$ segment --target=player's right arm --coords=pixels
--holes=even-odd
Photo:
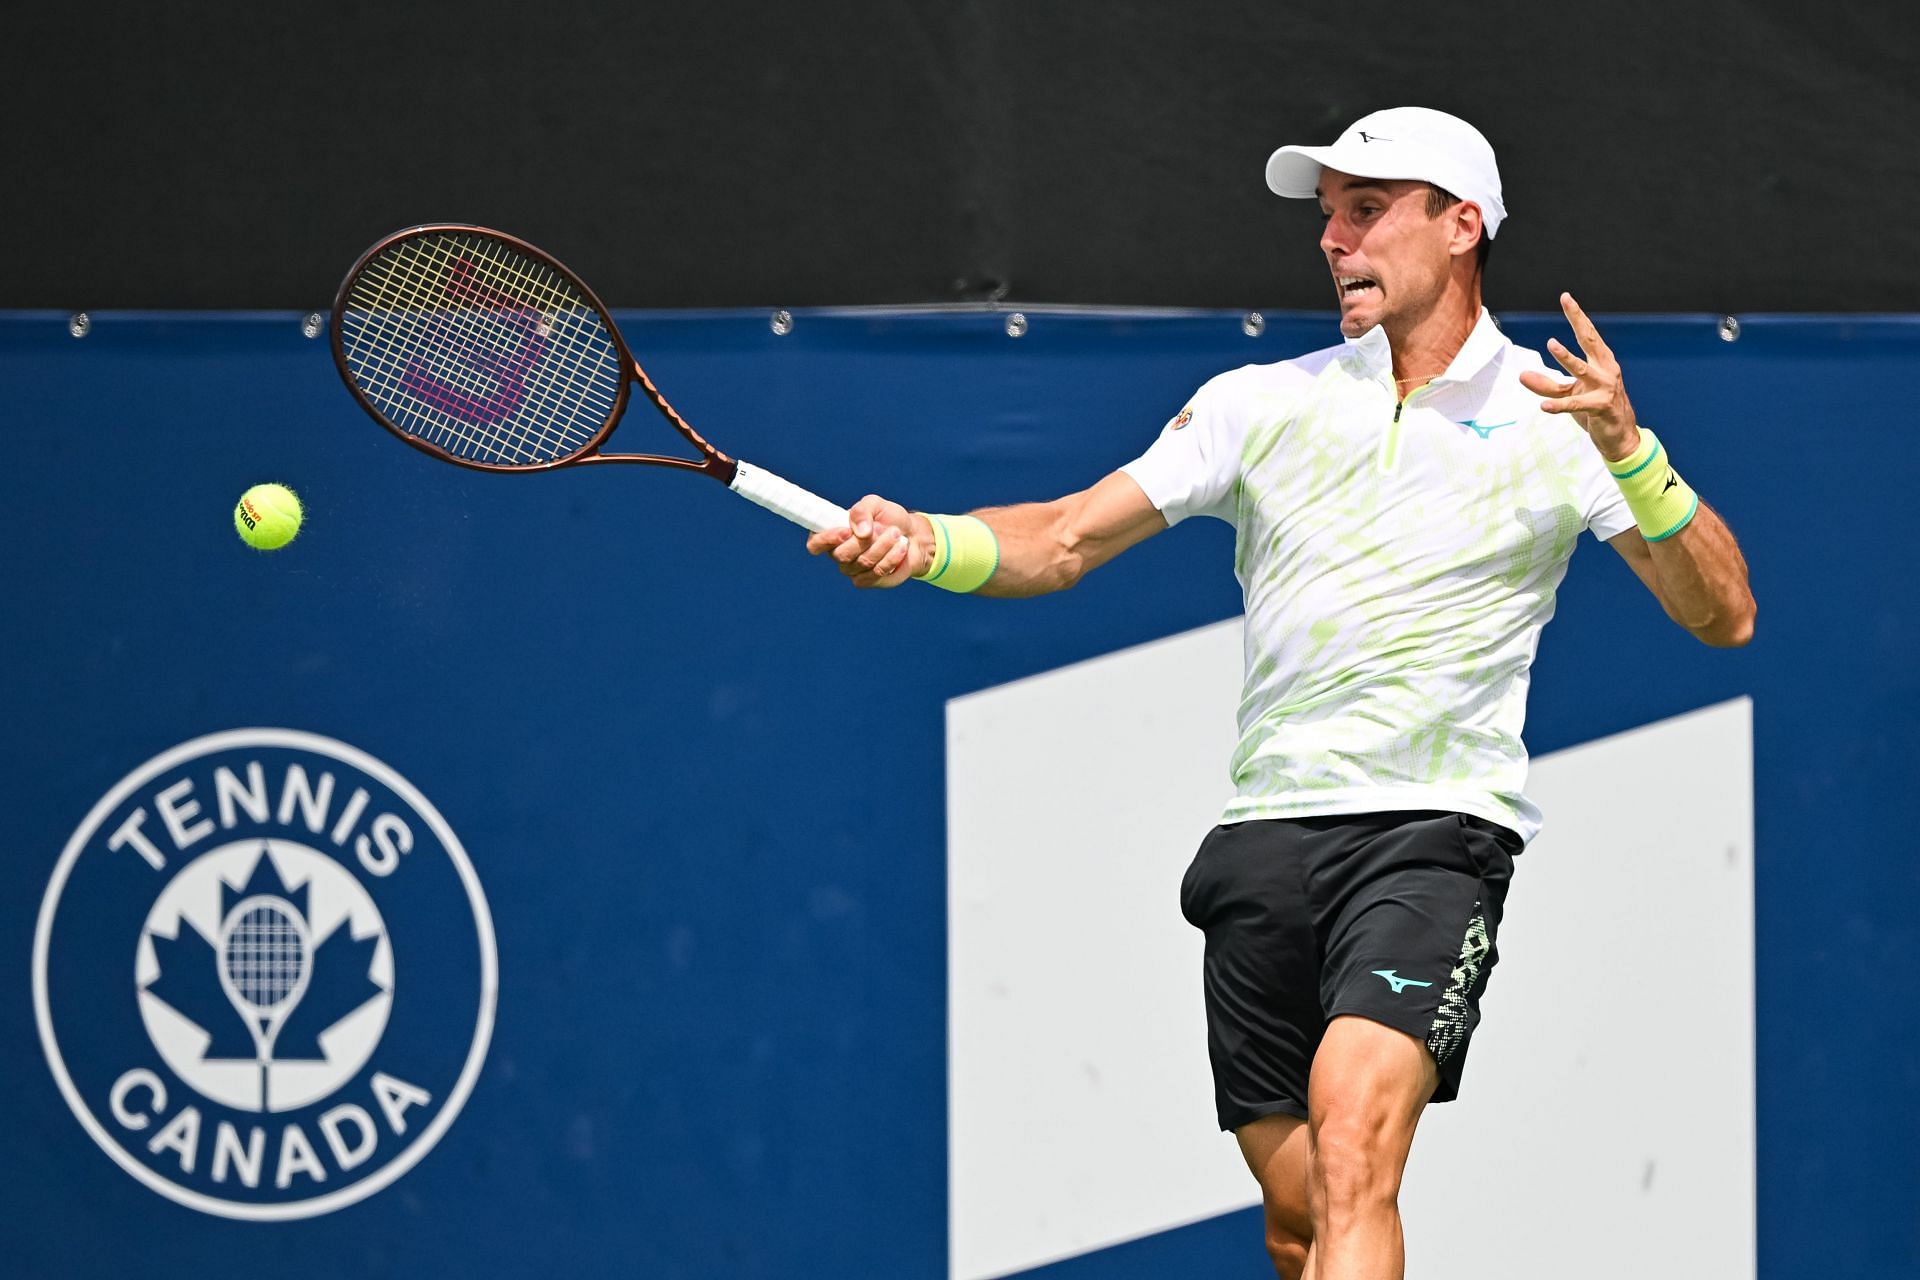
[[[1046,502],[971,511],[991,529],[999,545],[999,565],[977,594],[1005,597],[1034,596],[1072,587],[1083,575],[1169,525],[1131,476],[1117,470],[1086,490]],[[850,508],[848,526],[817,532],[806,542],[810,554],[830,554],[856,587],[894,587],[924,571],[932,558],[933,532],[927,516],[871,494]]]

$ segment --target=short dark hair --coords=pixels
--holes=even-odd
[[[1439,217],[1454,205],[1462,202],[1460,198],[1440,186],[1429,183],[1429,191],[1426,203],[1426,213],[1430,219]],[[1484,218],[1481,233],[1476,249],[1478,267],[1484,273],[1491,249],[1491,239],[1486,232]]]

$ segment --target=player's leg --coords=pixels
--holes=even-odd
[[[1325,941],[1321,1002],[1330,1020],[1315,1056],[1309,1084],[1310,1192],[1318,1280],[1400,1276],[1404,1263],[1397,1195],[1408,1150],[1424,1105],[1455,1097],[1486,982],[1497,959],[1495,940],[1520,838],[1488,822],[1455,814],[1422,812],[1362,815],[1329,824],[1307,844],[1317,928]]]
[[[1434,1060],[1424,1044],[1399,1031],[1357,1016],[1335,1017],[1321,1043],[1311,1074],[1307,1174],[1311,1237],[1314,1242],[1317,1280],[1396,1280],[1404,1275],[1404,1239],[1397,1206],[1401,1179],[1419,1117],[1439,1078]]]
[[[1325,1021],[1319,998],[1319,948],[1306,889],[1298,826],[1284,821],[1253,821],[1216,828],[1203,844],[1182,884],[1182,909],[1188,920],[1206,934],[1203,974],[1209,1048],[1220,1127],[1235,1133],[1266,1201],[1269,1247],[1279,1274],[1293,1280],[1307,1259],[1306,1122],[1310,1067]]]
[[[1309,1136],[1307,1122],[1291,1115],[1275,1114],[1243,1126],[1234,1132],[1242,1153],[1262,1190],[1267,1249],[1277,1274],[1284,1280],[1303,1280],[1313,1239],[1308,1199]]]

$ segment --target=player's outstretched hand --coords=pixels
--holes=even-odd
[[[812,555],[831,554],[843,574],[851,579],[856,587],[895,587],[925,568],[925,548],[916,548],[912,536],[915,519],[905,507],[875,495],[865,496],[849,510],[849,525],[814,533],[807,539],[807,549]]]
[[[1563,293],[1559,300],[1582,350],[1577,356],[1556,339],[1549,339],[1548,350],[1573,379],[1563,384],[1543,373],[1531,371],[1520,374],[1521,385],[1544,397],[1542,408],[1551,413],[1571,413],[1607,460],[1616,461],[1632,454],[1640,442],[1635,414],[1625,392],[1620,365],[1592,322],[1569,293]]]

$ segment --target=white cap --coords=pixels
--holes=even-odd
[[[1274,152],[1266,165],[1267,184],[1280,197],[1313,198],[1323,167],[1367,178],[1426,180],[1481,208],[1485,236],[1493,238],[1506,215],[1494,153],[1484,136],[1473,126],[1453,115],[1423,107],[1399,107],[1376,111],[1355,122],[1330,146],[1285,145]]]

